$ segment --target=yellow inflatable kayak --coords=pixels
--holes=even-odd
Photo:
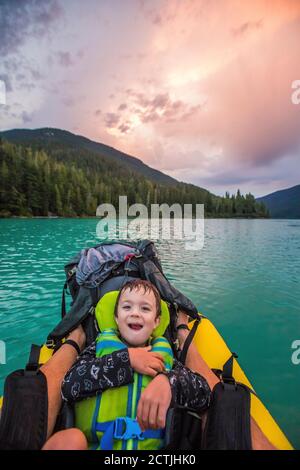
[[[227,360],[233,355],[217,330],[209,319],[201,315],[202,318],[193,340],[199,352],[210,368],[215,369],[222,369]],[[292,446],[278,425],[259,398],[255,395],[251,393],[251,415],[270,442],[279,450],[293,450]],[[254,391],[253,387],[235,358],[233,360],[233,376],[236,381],[244,384]],[[45,364],[53,354],[53,350],[44,345],[40,350],[39,364]],[[3,400],[0,396],[0,411],[1,409]]]

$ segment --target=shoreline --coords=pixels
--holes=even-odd
[[[101,220],[100,216],[4,216],[0,216],[0,220],[5,219],[24,219],[28,220],[33,219],[70,219],[77,220],[92,219],[96,219]],[[213,216],[207,216],[203,219],[213,219],[217,220],[221,219],[226,220],[300,220],[300,218],[277,218],[267,217],[241,216],[231,217],[219,216],[221,217]],[[130,219],[130,217],[127,218]]]

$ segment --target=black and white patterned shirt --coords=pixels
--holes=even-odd
[[[102,357],[96,357],[96,344],[95,341],[82,352],[72,367],[67,373],[62,384],[62,397],[64,401],[71,402],[77,401],[94,396],[108,389],[125,385],[133,382],[134,375],[134,371],[130,364],[128,349],[125,348]],[[184,366],[178,361],[174,360],[173,369],[167,374],[170,382],[172,397],[172,401],[171,406],[177,405],[186,406],[200,412],[208,408],[211,397],[211,391],[205,378],[199,374],[192,371]]]

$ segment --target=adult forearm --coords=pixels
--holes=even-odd
[[[192,342],[188,349],[185,366],[194,371],[202,375],[207,381],[211,389],[219,382],[218,378],[212,371],[208,366],[198,351],[194,343]],[[189,333],[188,331],[184,330],[179,330],[178,337],[181,350]]]
[[[64,377],[68,370],[76,360],[77,354],[74,348],[68,344],[62,346],[52,357],[46,364],[41,367],[41,370],[47,378],[48,398],[48,415],[47,438],[52,434],[61,405],[61,385]]]
[[[67,344],[62,346],[51,358],[48,362],[41,367],[41,370],[47,378],[48,398],[48,415],[47,434],[47,438],[52,434],[61,405],[62,400],[61,395],[61,386],[64,376],[76,360],[77,356],[77,352],[73,346]],[[83,346],[85,339],[81,332],[76,330],[69,335],[69,339],[73,339],[81,347]]]

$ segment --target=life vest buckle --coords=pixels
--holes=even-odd
[[[144,440],[143,433],[137,421],[137,420],[131,418],[125,417],[118,417],[120,418],[116,418],[115,422],[114,433],[114,438],[124,440],[135,439]]]

